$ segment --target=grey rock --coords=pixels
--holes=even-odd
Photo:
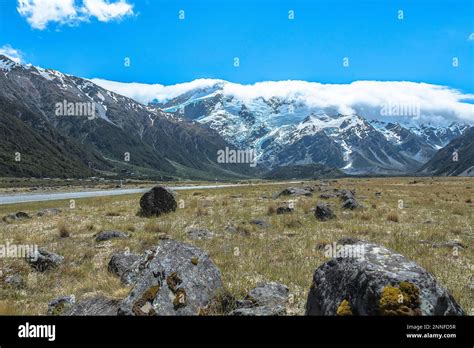
[[[334,213],[328,204],[320,203],[316,205],[315,216],[315,217],[321,221],[326,221],[330,219],[332,219],[336,217]]]
[[[337,190],[336,193],[342,201],[346,201],[346,200],[355,198],[355,191],[351,190],[343,189],[341,190]]]
[[[52,216],[60,214],[62,212],[61,209],[57,208],[47,208],[49,209],[44,209],[37,212],[37,216],[41,217],[46,216]]]
[[[289,291],[288,287],[283,284],[276,282],[270,282],[266,283],[260,284],[255,288],[249,291],[246,298],[251,301],[255,304],[259,306],[270,305],[284,305],[288,299]]]
[[[62,316],[116,316],[120,304],[120,300],[112,299],[101,296],[97,296],[90,298],[81,300],[75,304],[70,308],[63,312]]]
[[[213,237],[214,237],[214,233],[211,231],[207,229],[197,228],[191,228],[186,231],[186,232],[189,238],[191,239],[198,240],[202,240],[209,239]]]
[[[290,213],[294,211],[294,209],[287,206],[281,206],[276,209],[276,214],[278,214],[278,215]]]
[[[29,219],[31,218],[27,213],[23,212],[20,211],[20,212],[10,214],[4,217],[3,216],[3,221],[8,222],[12,221]]]
[[[4,282],[10,286],[15,288],[19,288],[23,286],[24,284],[23,278],[18,274],[12,274],[14,275],[10,275],[5,278]]]
[[[423,244],[428,244],[432,246],[434,248],[456,248],[463,249],[467,248],[467,246],[458,241],[453,240],[445,242],[442,242],[438,243],[425,240],[420,240],[419,242]]]
[[[260,284],[256,287],[248,292],[245,299],[237,302],[237,308],[229,313],[229,315],[236,316],[263,316],[286,315],[286,309],[285,304],[288,299],[289,291],[287,287],[283,284],[275,282],[266,283]]]
[[[270,226],[268,222],[266,220],[262,219],[253,219],[249,222],[262,228],[268,228]]]
[[[337,309],[343,300],[348,300],[354,315],[381,315],[379,299],[385,286],[399,287],[401,282],[409,282],[418,289],[416,308],[409,308],[410,314],[433,315],[464,315],[463,310],[449,293],[446,288],[437,282],[433,276],[417,264],[386,248],[375,244],[361,241],[350,245],[353,251],[359,251],[358,257],[344,257],[340,254],[316,269],[313,276],[313,282],[308,295],[306,306],[306,315],[336,315]]]
[[[95,235],[95,240],[98,242],[106,241],[115,238],[127,238],[130,236],[126,233],[121,231],[109,230],[104,230],[106,231],[102,231]]]
[[[76,303],[74,294],[69,296],[65,296],[57,298],[48,303],[48,308],[47,315],[59,315],[63,313],[63,312],[71,307]]]
[[[229,315],[234,316],[282,316],[286,315],[286,307],[279,305],[274,306],[262,306],[243,308],[239,308],[234,310],[229,313]]]
[[[349,198],[343,202],[342,207],[344,209],[349,209],[353,210],[362,207],[355,198]]]
[[[335,194],[325,193],[322,194],[321,193],[319,197],[323,199],[329,199],[337,197]]]
[[[36,252],[26,258],[26,260],[30,265],[32,267],[39,272],[43,272],[49,270],[55,269],[63,262],[64,258],[63,256],[48,251],[44,248],[39,248]]]
[[[273,198],[278,198],[284,196],[311,196],[312,194],[313,189],[308,187],[304,188],[292,187],[290,187],[285,189],[280,192],[273,195]]]
[[[160,216],[162,214],[171,212],[177,210],[177,204],[174,192],[169,190],[164,187],[156,186],[142,196],[140,200],[140,206],[141,208],[138,215],[144,217]]]
[[[119,314],[124,315],[197,315],[213,301],[215,297],[222,289],[221,275],[219,270],[205,252],[194,246],[172,240],[163,240],[155,249],[145,254],[128,276],[133,280],[133,287],[129,294],[122,302],[119,309]]]
[[[141,256],[137,254],[131,253],[127,251],[119,251],[114,253],[113,253],[111,258],[108,264],[108,270],[112,273],[120,277],[125,284],[129,284],[128,279],[124,276],[128,271],[132,270],[134,265],[141,259]]]

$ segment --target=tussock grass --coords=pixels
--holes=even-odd
[[[184,207],[170,214],[150,219],[137,217],[140,195],[133,195],[76,200],[76,209],[69,209],[69,201],[33,203],[0,206],[0,217],[13,212],[24,211],[32,215],[33,219],[0,225],[0,243],[8,239],[11,243],[36,244],[64,256],[65,261],[58,269],[43,273],[35,273],[23,259],[0,258],[0,268],[5,275],[19,273],[25,281],[25,285],[21,290],[4,286],[0,275],[0,314],[46,314],[48,302],[58,296],[74,294],[77,299],[97,294],[118,298],[124,298],[131,288],[122,284],[118,278],[106,271],[112,252],[126,249],[140,253],[158,244],[163,236],[193,244],[205,250],[220,269],[230,307],[234,298],[242,298],[249,289],[264,281],[280,281],[289,287],[292,301],[288,305],[289,314],[302,314],[314,270],[327,260],[322,249],[317,246],[334,242],[343,237],[354,237],[383,245],[418,263],[432,273],[438,281],[447,287],[454,297],[468,313],[474,306],[474,297],[470,288],[474,258],[472,204],[466,203],[466,187],[472,186],[470,178],[416,178],[417,183],[408,185],[414,178],[374,178],[370,179],[341,179],[331,183],[331,188],[354,189],[365,209],[349,212],[342,209],[338,198],[323,201],[331,204],[337,218],[326,222],[317,221],[311,211],[320,200],[318,191],[311,197],[298,197],[294,213],[275,215],[276,206],[288,204],[288,197],[272,199],[272,194],[290,185],[267,185],[198,191],[179,191],[178,198],[184,200]],[[93,235],[104,228],[133,232],[130,238],[97,243]],[[457,257],[450,248],[432,248],[419,240],[445,241],[456,239],[469,247],[458,251]],[[210,229],[216,237],[206,240],[190,240],[185,232],[191,226]],[[63,213],[49,217],[34,217],[36,211],[52,207],[62,208]],[[263,228],[250,224],[250,219],[265,219],[271,227]],[[62,224],[69,232],[69,238],[58,238],[58,232]],[[238,233],[232,233],[225,229],[229,226],[235,227]],[[398,209],[398,200],[403,200],[405,209]],[[303,184],[318,187],[318,182],[307,182]],[[382,192],[382,196],[375,196],[375,192]]]

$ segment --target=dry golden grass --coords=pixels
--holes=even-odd
[[[21,259],[4,258],[0,260],[3,276],[18,272],[26,282],[21,290],[3,286],[0,275],[0,314],[45,314],[48,302],[57,296],[73,294],[79,299],[96,293],[120,299],[127,295],[130,288],[120,283],[119,279],[107,271],[107,265],[113,251],[126,249],[141,253],[157,244],[164,235],[198,246],[207,252],[221,271],[226,292],[240,298],[251,288],[261,281],[280,281],[289,287],[292,300],[288,308],[290,314],[303,314],[306,298],[314,270],[327,260],[320,245],[334,242],[343,237],[355,237],[381,244],[415,261],[432,273],[438,281],[446,286],[468,314],[474,309],[474,296],[468,285],[472,283],[474,259],[473,204],[467,201],[472,192],[472,178],[378,178],[373,179],[340,179],[329,187],[355,189],[357,197],[366,208],[362,211],[342,211],[338,198],[329,200],[338,218],[325,222],[317,221],[311,210],[319,200],[319,191],[311,197],[298,197],[295,203],[295,210],[292,214],[275,215],[275,207],[288,203],[288,197],[272,199],[272,194],[290,185],[270,185],[178,192],[178,197],[186,204],[175,212],[161,217],[148,219],[136,216],[140,195],[135,195],[76,200],[76,209],[69,209],[69,201],[27,203],[0,207],[0,216],[19,211],[33,214],[40,209],[55,207],[63,209],[63,214],[50,217],[38,217],[9,224],[0,224],[0,244],[4,239],[17,244],[37,244],[64,256],[66,261],[56,270],[44,273],[36,273]],[[105,229],[127,230],[132,238],[96,243],[93,234]],[[189,240],[185,231],[191,226],[207,228],[217,235],[209,240]],[[432,248],[419,240],[439,242],[457,239],[468,248],[455,251],[446,248]],[[257,218],[263,218],[270,224],[270,228],[261,228],[249,222]],[[62,238],[58,232],[62,223],[70,233],[68,238]],[[226,229],[231,225],[240,233],[231,233]],[[398,201],[403,200],[404,208],[399,210]],[[383,196],[374,196],[379,190]],[[304,185],[317,185],[316,181]]]

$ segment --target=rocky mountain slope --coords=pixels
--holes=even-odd
[[[0,56],[0,102],[2,106],[2,129],[13,131],[0,139],[0,169],[7,175],[60,176],[81,176],[94,174],[107,175],[119,175],[131,177],[154,177],[163,179],[184,178],[226,178],[245,177],[253,170],[247,165],[228,163],[217,163],[217,151],[231,146],[218,133],[202,124],[168,117],[159,110],[149,108],[128,98],[106,90],[87,80],[58,72],[28,65],[17,64],[5,56]],[[23,160],[19,162],[14,161],[14,150],[23,153]]]
[[[435,156],[420,169],[420,173],[427,174],[449,176],[474,176],[474,126],[465,131],[463,135],[453,140],[446,146],[438,151]]]
[[[433,126],[426,124],[416,124],[409,120],[405,123],[370,120],[356,114],[342,114],[330,108],[323,110],[314,107],[308,102],[299,98],[275,96],[251,96],[226,93],[226,81],[216,81],[205,87],[194,88],[184,92],[173,98],[161,101],[155,99],[150,105],[156,110],[161,109],[175,119],[188,119],[204,124],[217,131],[227,140],[238,147],[256,149],[260,163],[271,168],[281,166],[319,163],[336,167],[350,174],[394,174],[414,172],[432,157],[436,151],[463,133],[468,126],[464,124],[453,123],[446,126]]]

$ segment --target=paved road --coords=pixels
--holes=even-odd
[[[111,190],[91,191],[73,192],[51,193],[22,194],[4,195],[0,195],[0,205],[31,202],[51,201],[58,200],[72,199],[96,197],[122,195],[147,192],[151,188],[144,188],[142,189],[119,189]],[[222,184],[220,185],[210,185],[188,186],[182,186],[168,187],[171,189],[176,191],[185,190],[195,190],[212,189],[229,187],[248,186],[255,184]],[[267,183],[264,185],[273,184],[282,184],[280,183]]]

